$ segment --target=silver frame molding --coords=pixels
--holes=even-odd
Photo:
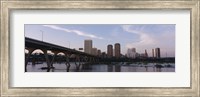
[[[199,26],[200,20],[199,12],[200,7],[199,4],[199,0],[121,0],[123,1],[117,0],[75,0],[18,0],[0,0],[1,4],[0,6],[1,10],[1,14],[0,20],[1,20],[0,47],[1,48],[0,53],[1,62],[0,67],[0,88],[1,86],[0,96],[6,97],[11,96],[43,96],[96,96],[137,96],[135,97],[142,96],[167,96],[171,97],[178,96],[191,96],[196,97],[200,96],[200,77],[199,73],[200,67],[200,51]],[[108,10],[111,9],[116,10],[114,9],[131,10],[140,10],[144,9],[149,10],[178,10],[176,9],[182,10],[186,9],[190,10],[191,18],[191,33],[190,31],[191,36],[190,40],[191,46],[190,44],[191,52],[190,50],[191,56],[191,62],[190,66],[191,76],[191,87],[187,88],[183,87],[184,88],[167,88],[163,87],[157,88],[127,88],[113,88],[109,87],[105,88],[74,88],[76,87],[70,88],[30,88],[32,87],[23,88],[9,87],[9,77],[10,71],[9,67],[10,61],[10,36],[9,30],[10,26],[10,21],[9,17],[12,10],[70,10],[86,10],[90,9],[95,10],[104,9]]]

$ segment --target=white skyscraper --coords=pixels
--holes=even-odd
[[[136,49],[135,48],[131,48],[130,50],[130,47],[127,51],[127,57],[130,58],[136,58]]]

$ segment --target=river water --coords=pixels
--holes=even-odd
[[[54,68],[49,70],[49,71],[46,69],[42,69],[43,67],[47,67],[47,64],[45,63],[43,63],[32,65],[31,61],[27,66],[27,72],[60,72],[175,72],[175,63],[142,63],[128,63],[128,64],[125,62],[114,63],[107,65],[109,64],[98,64],[82,65],[81,64],[79,68],[76,68],[76,66],[74,62],[69,63],[71,64],[70,68],[67,69],[65,63],[55,63],[53,64]]]

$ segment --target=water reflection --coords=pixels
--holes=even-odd
[[[115,72],[120,72],[121,70],[121,66],[119,65],[114,65],[115,69]]]
[[[173,63],[144,63],[146,64],[140,63],[130,63],[132,64],[124,63],[119,63],[103,64],[99,64],[81,63],[79,64],[71,62],[70,64],[62,63],[54,63],[52,68],[47,68],[46,65],[47,67],[46,63],[34,64],[31,63],[33,62],[29,62],[27,68],[27,72],[175,72],[175,64]]]

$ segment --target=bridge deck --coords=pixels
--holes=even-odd
[[[87,56],[96,57],[96,56],[89,54],[88,54],[84,52],[79,51],[65,47],[49,43],[42,41],[37,40],[26,37],[25,38],[25,48],[30,48],[41,49],[45,49],[55,51],[66,52],[72,54],[76,54],[83,55]]]

